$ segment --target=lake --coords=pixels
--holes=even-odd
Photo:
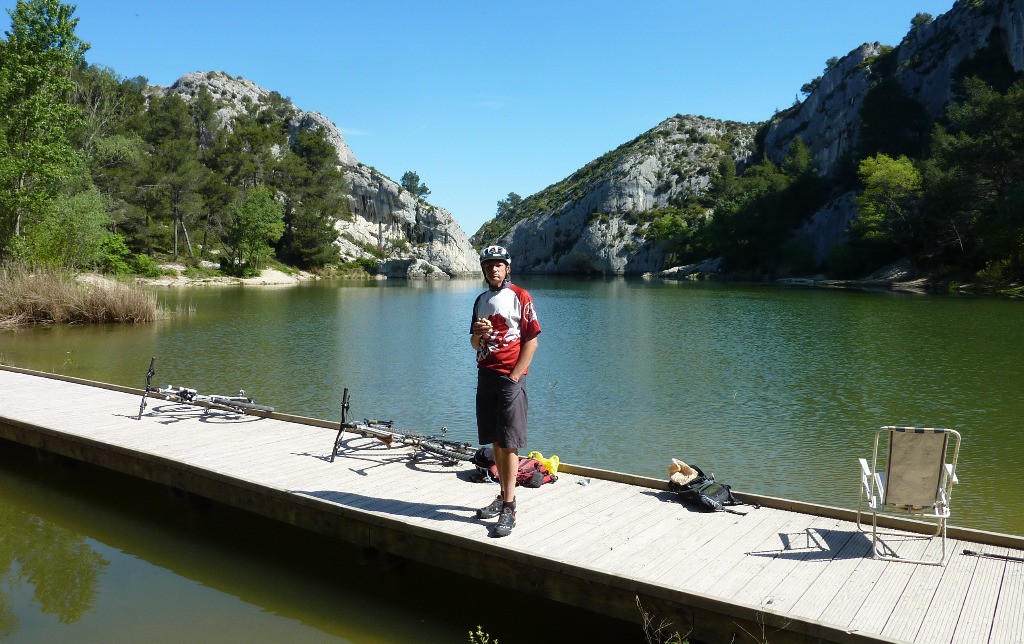
[[[699,466],[739,490],[845,507],[855,507],[859,457],[870,457],[873,430],[887,424],[952,427],[964,435],[953,500],[953,524],[1000,532],[1024,534],[1019,464],[1024,458],[1021,424],[1024,386],[1024,303],[1006,300],[707,283],[528,276],[518,282],[533,293],[544,332],[527,384],[530,397],[530,447],[567,462],[663,478],[672,456]],[[387,417],[401,427],[431,434],[446,426],[449,437],[474,442],[474,357],[468,341],[471,304],[484,285],[473,279],[444,282],[318,282],[291,288],[209,287],[155,290],[167,318],[147,326],[42,328],[0,333],[0,362],[142,388],[150,356],[157,356],[155,384],[188,385],[206,393],[232,393],[242,387],[259,402],[289,413],[338,420],[343,389],[353,397],[350,418]],[[148,576],[171,577],[160,594],[219,585],[167,572],[160,560],[148,560]],[[100,555],[110,562],[98,584],[120,584],[110,540],[69,525],[88,542],[106,543]],[[60,507],[61,484],[52,484],[40,495]],[[346,638],[312,618],[313,632]],[[467,628],[488,615],[460,611]],[[35,508],[21,508],[33,517],[47,514]],[[58,511],[45,524],[61,519]]]

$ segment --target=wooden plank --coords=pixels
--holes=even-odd
[[[782,610],[779,605],[780,600],[785,601],[785,587],[790,586],[804,588],[825,569],[826,563],[835,555],[822,535],[837,525],[837,520],[816,516],[807,527],[791,534],[780,535],[781,546],[777,552],[747,552],[748,557],[763,557],[768,562],[757,574],[742,586],[742,594],[760,599],[757,604],[777,612]],[[846,538],[840,542],[845,545]]]
[[[990,642],[1001,644],[1008,644],[1012,642],[1020,642],[1024,629],[1024,599],[1024,562],[1019,561],[1024,555],[1024,550],[1008,549],[1007,554],[1012,557],[1016,557],[1018,561],[1008,562],[1004,574],[1000,588],[1000,593],[993,621]]]
[[[915,642],[948,642],[952,641],[956,626],[964,609],[964,605],[974,574],[979,562],[979,558],[959,555],[950,558],[946,565],[941,584],[936,589],[933,599],[921,621],[921,627],[915,636]]]
[[[697,572],[700,562],[713,560],[715,552],[742,538],[745,533],[756,531],[771,514],[758,512],[742,517],[735,515],[721,515],[716,517],[677,503],[669,505],[668,516],[675,520],[671,534],[650,544],[641,559],[628,563],[628,570],[621,573],[636,576],[648,576],[655,580],[659,574],[665,579],[672,579],[675,586],[680,586],[683,578],[680,574],[685,571]],[[683,570],[674,570],[677,565],[685,565]],[[707,525],[710,520],[714,526]],[[702,554],[707,551],[707,558]]]
[[[781,541],[780,534],[788,534],[813,528],[816,522],[825,522],[830,520],[792,513],[788,513],[785,521],[775,533],[760,532],[760,541],[740,541],[727,558],[723,559],[713,574],[705,574],[692,578],[687,585],[702,592],[713,593],[767,610],[770,598],[767,591],[758,579],[772,576],[768,571],[778,559],[778,551]],[[790,565],[780,565],[780,574],[787,575]],[[754,553],[767,551],[771,554],[760,556]],[[752,543],[753,548],[739,544]]]
[[[718,520],[725,529],[707,533],[703,530],[680,533],[675,554],[662,560],[650,560],[654,564],[660,564],[661,570],[650,571],[649,575],[655,582],[664,583],[676,588],[693,589],[703,586],[701,579],[717,579],[746,557],[746,552],[752,548],[740,544],[762,543],[766,535],[771,535],[794,520],[794,513],[772,511],[762,512],[763,508],[752,511],[743,517],[721,513],[709,514],[694,512],[690,516]],[[640,572],[648,574],[646,570],[649,566],[640,566]]]
[[[629,530],[623,542],[606,551],[596,550],[589,556],[583,556],[576,558],[580,565],[588,565],[627,578],[636,573],[636,567],[639,562],[657,558],[677,542],[681,531],[682,519],[677,515],[667,515],[663,512],[651,512],[644,517],[635,530]]]
[[[854,529],[850,531],[850,524],[843,523],[838,530],[847,532],[851,535],[848,540],[825,566],[824,570],[804,588],[794,587],[790,593],[777,592],[773,594],[774,604],[777,610],[784,611],[795,616],[818,620],[840,589],[845,585],[856,570],[861,560],[870,556],[870,543],[865,541],[860,533]]]
[[[830,593],[831,599],[818,615],[817,619],[825,623],[836,624],[848,629],[849,623],[862,605],[885,570],[887,564],[870,558],[870,549],[867,557],[857,560],[849,575],[841,587],[835,589]]]
[[[637,528],[638,519],[642,516],[649,516],[650,512],[645,507],[651,503],[650,498],[637,495],[635,488],[624,486],[625,491],[607,499],[607,503],[600,507],[589,508],[587,514],[581,513],[572,518],[574,524],[566,525],[568,519],[560,523],[565,538],[553,539],[536,547],[533,551],[548,557],[579,562],[581,558],[592,558],[596,553],[608,551],[625,542],[632,531]]]
[[[951,642],[955,644],[972,644],[976,642],[989,641],[993,625],[1001,587],[1009,562],[990,558],[980,558],[964,601],[964,607],[957,622]],[[994,554],[1007,555],[1007,549],[993,549]],[[1019,632],[1016,634],[1024,639],[1024,633]]]
[[[575,549],[562,555],[568,557],[576,564],[614,572],[624,560],[636,563],[639,552],[647,554],[652,546],[667,535],[672,535],[677,519],[665,513],[662,505],[666,501],[659,496],[667,493],[651,490],[640,493],[639,501],[627,496],[626,505],[595,529],[594,540],[586,550]],[[560,556],[557,550],[552,556]]]
[[[560,485],[561,481],[549,490],[545,490],[547,501],[542,509],[536,505],[532,505],[527,498],[522,505],[523,517],[516,530],[518,546],[522,548],[534,548],[551,541],[551,534],[561,534],[565,525],[572,525],[574,514],[578,518],[578,514],[586,508],[601,507],[602,499],[613,498],[626,487],[618,483],[607,481],[595,481],[588,485],[555,489]]]
[[[897,600],[888,620],[881,630],[882,634],[899,640],[914,641],[930,605],[934,599],[935,590],[948,570],[943,566],[917,565],[914,570],[906,587]],[[951,540],[948,544],[952,550],[959,543]]]
[[[548,538],[532,544],[531,550],[540,555],[558,558],[561,554],[586,551],[599,535],[594,533],[604,519],[614,516],[618,508],[627,507],[636,501],[635,491],[628,486],[618,484],[607,494],[603,494],[588,503],[585,510],[561,516],[553,526],[555,530],[547,530]],[[526,520],[535,515],[540,508],[534,509],[527,508],[525,514]],[[557,534],[557,539],[549,538],[552,533]]]
[[[899,599],[905,592],[914,573],[922,565],[903,562],[887,562],[884,572],[861,604],[857,612],[846,626],[850,629],[860,632],[882,632],[886,625],[892,617],[894,609]]]

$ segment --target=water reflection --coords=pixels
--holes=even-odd
[[[37,516],[13,506],[0,504],[0,524],[4,527],[0,538],[0,566],[5,588],[14,588],[18,584],[32,587],[32,601],[42,613],[55,615],[62,624],[70,624],[79,620],[92,606],[98,591],[100,577],[110,563],[87,543],[82,536],[48,522]],[[19,630],[19,618],[6,591],[0,587],[0,636],[9,637]]]

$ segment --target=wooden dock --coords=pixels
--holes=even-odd
[[[151,399],[141,419],[137,419],[141,390],[0,366],[0,437],[192,493],[333,537],[628,620],[639,621],[637,604],[695,640],[705,642],[1024,642],[1024,562],[960,554],[965,548],[1001,556],[1024,557],[1024,538],[950,527],[946,567],[872,560],[869,539],[858,531],[851,511],[747,494],[739,495],[762,506],[740,509],[745,515],[694,512],[675,502],[660,481],[564,464],[557,484],[519,491],[518,525],[507,539],[488,538],[488,522],[476,521],[474,511],[492,499],[497,487],[468,481],[468,469],[447,467],[433,460],[412,461],[408,448],[389,449],[374,439],[348,434],[344,454],[329,462],[337,423],[276,414],[242,415]],[[909,536],[896,545],[902,554],[919,555],[925,540]],[[851,488],[856,484],[856,463],[850,463]]]

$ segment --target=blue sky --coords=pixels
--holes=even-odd
[[[287,97],[301,110],[320,112],[337,124],[357,158],[396,180],[412,169],[432,191],[427,200],[450,211],[468,235],[494,216],[497,202],[512,191],[526,197],[560,180],[592,160],[678,113],[741,121],[761,121],[794,103],[802,85],[822,73],[827,59],[842,56],[866,41],[897,45],[919,11],[937,16],[951,9],[954,0],[862,0],[829,2],[805,0],[516,0],[512,1],[310,0],[289,3],[254,0],[82,0],[77,3],[78,36],[92,45],[86,60],[109,67],[123,77],[145,76],[153,84],[168,85],[187,72],[216,70],[243,77]],[[0,0],[0,8],[11,9],[16,0]],[[10,20],[4,12],[0,22],[6,32]]]

